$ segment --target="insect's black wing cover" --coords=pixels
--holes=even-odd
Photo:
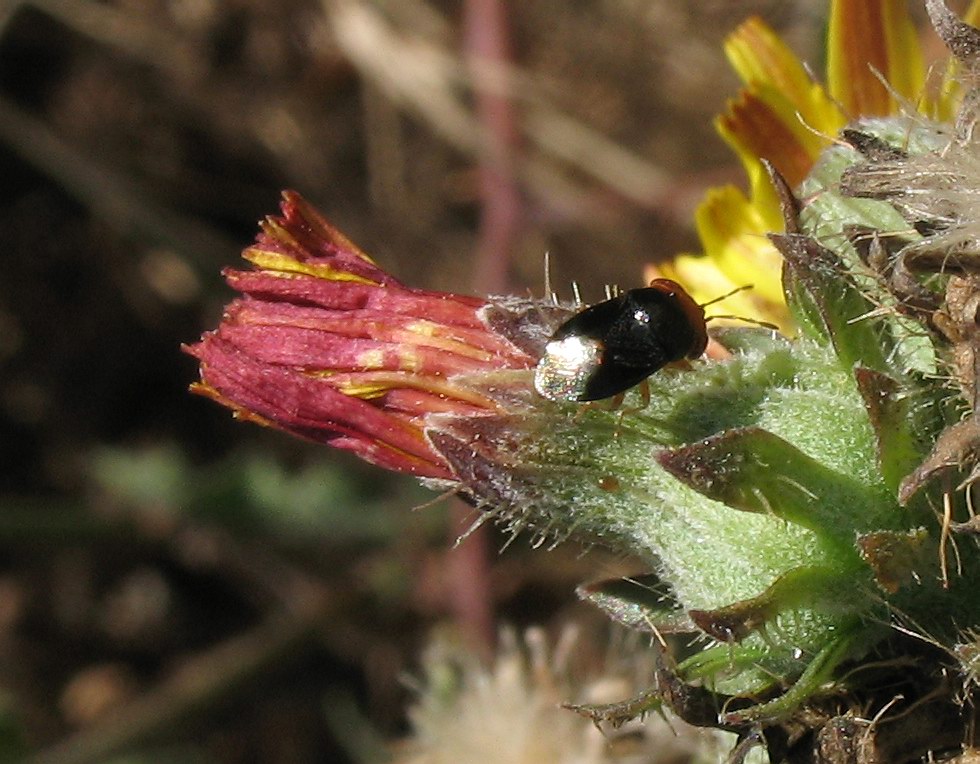
[[[601,397],[607,397],[632,387],[667,364],[685,357],[690,350],[695,339],[696,331],[673,296],[655,288],[629,290],[621,296],[622,301],[615,319],[609,323],[604,338],[605,352],[602,372],[596,374],[591,387],[603,388]]]

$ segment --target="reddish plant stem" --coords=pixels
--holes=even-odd
[[[501,84],[504,74],[513,68],[506,6],[504,0],[466,0],[464,19],[464,44],[475,93],[475,109],[484,133],[485,145],[477,169],[481,208],[477,263],[474,275],[475,286],[485,293],[500,293],[508,287],[509,267],[521,220],[521,195],[513,172],[519,139],[516,115],[512,99]]]
[[[497,83],[488,82],[488,74],[510,70],[512,59],[506,6],[503,0],[465,0],[463,20],[463,48],[473,82],[476,114],[483,128],[485,143],[477,169],[481,213],[474,281],[478,291],[485,294],[506,292],[511,256],[520,225],[521,199],[512,170],[519,136],[513,102]],[[490,535],[488,526],[482,525],[449,554],[448,563],[453,611],[464,631],[477,649],[489,657],[496,637],[493,594],[490,578]],[[453,512],[455,520],[451,532],[457,535],[466,531],[472,520],[472,510],[460,504]]]

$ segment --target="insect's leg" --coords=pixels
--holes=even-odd
[[[620,410],[621,417],[625,414],[630,414],[639,412],[647,408],[651,399],[651,393],[648,380],[646,378],[635,387],[640,395],[641,399],[638,405],[627,407]],[[621,394],[617,397],[621,405],[626,394]]]
[[[588,410],[615,411],[619,411],[625,398],[624,392],[611,397],[612,398],[586,402],[581,405],[573,418],[573,422],[577,422],[582,415]]]
[[[651,399],[651,393],[649,384],[646,378],[636,386],[641,397],[640,404],[623,408],[621,405],[625,397],[625,393],[621,393],[613,399],[617,404],[616,408],[618,409],[619,413],[615,435],[616,439],[619,437],[624,416],[627,414],[634,414],[644,410],[648,407]]]

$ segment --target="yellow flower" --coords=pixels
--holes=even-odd
[[[746,21],[726,40],[726,54],[745,86],[715,121],[716,129],[738,155],[749,178],[749,195],[733,185],[710,189],[695,214],[704,255],[683,254],[657,268],[659,274],[687,284],[695,298],[703,303],[738,286],[753,284],[755,289],[734,294],[715,312],[764,318],[788,330],[792,327],[781,289],[781,258],[765,235],[783,228],[778,204],[761,162],[765,158],[795,187],[804,179],[818,156],[845,124],[857,118],[893,114],[910,106],[935,117],[952,112],[957,96],[954,70],[948,70],[934,98],[925,96],[925,69],[915,27],[908,16],[906,0],[832,0],[830,12],[827,48],[826,86],[814,81],[800,61],[771,28],[755,16]],[[980,0],[975,0],[964,20],[975,23],[980,16]]]

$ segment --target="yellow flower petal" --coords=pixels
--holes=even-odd
[[[668,278],[683,284],[698,304],[706,303],[740,286],[723,273],[710,258],[700,255],[682,254],[669,261],[659,264],[645,272],[644,276],[649,281],[655,278]],[[753,307],[740,292],[723,301],[727,310],[742,301],[742,307],[751,311]]]
[[[798,58],[770,27],[760,17],[751,17],[740,25],[725,41],[725,51],[731,64],[744,83],[750,86],[761,85],[771,86],[784,93],[789,100],[798,105],[804,105],[808,100],[812,81]]]
[[[781,272],[782,258],[766,238],[766,232],[772,229],[765,222],[757,206],[751,202],[733,185],[710,190],[696,212],[696,222],[699,235],[706,251],[729,280],[738,284],[753,283],[755,292],[765,300],[777,302],[782,300]]]
[[[920,97],[924,83],[924,66],[915,28],[907,14],[905,0],[833,0],[828,37],[828,82],[831,95],[840,103],[849,117],[886,115],[895,111],[897,106],[893,96],[881,78],[885,78],[895,92],[904,98],[913,99]]]
[[[749,89],[770,102],[764,93],[778,94],[780,100],[789,104],[798,116],[795,121],[806,125],[815,133],[831,135],[845,122],[843,116],[820,84],[813,81],[801,62],[776,33],[758,17],[752,17],[739,26],[725,41],[725,51],[732,66]]]
[[[953,121],[962,95],[961,80],[961,67],[955,57],[951,57],[946,64],[942,80],[934,99],[923,104],[921,111],[935,120],[949,122]],[[963,17],[964,22],[975,27],[980,25],[980,0],[973,0]]]
[[[752,284],[753,289],[737,293],[719,303],[713,313],[761,319],[774,323],[788,331],[792,326],[784,301],[781,282],[782,258],[764,235],[773,227],[766,223],[758,204],[750,201],[734,185],[710,190],[696,213],[698,231],[707,256],[680,255],[671,261],[657,265],[658,274],[689,286],[691,294],[700,303],[712,301],[735,288]]]
[[[726,40],[726,54],[746,86],[715,121],[717,130],[739,155],[750,180],[751,200],[733,187],[711,190],[696,213],[697,227],[706,253],[702,258],[683,254],[659,270],[691,286],[697,300],[706,301],[748,282],[756,288],[726,300],[724,312],[763,318],[790,327],[781,286],[781,259],[764,234],[782,228],[782,214],[761,159],[769,160],[793,187],[806,177],[820,153],[849,119],[893,113],[908,101],[917,102],[922,110],[947,108],[956,96],[948,78],[942,95],[930,104],[923,99],[925,72],[916,31],[906,11],[905,0],[832,0],[827,50],[829,91],[812,80],[806,69],[773,30],[756,17],[745,22]],[[980,0],[974,0],[970,12],[980,18]]]
[[[892,92],[913,103],[921,97],[925,83],[925,66],[919,41],[918,32],[907,11],[907,3],[902,0],[892,0],[884,4],[885,22],[885,35],[888,59],[888,67],[884,73]],[[901,104],[894,104],[895,108]]]
[[[241,254],[243,258],[264,270],[273,271],[286,275],[291,274],[303,274],[329,280],[340,281],[348,281],[372,285],[377,285],[374,281],[359,275],[321,263],[304,263],[288,255],[263,249],[259,247],[250,247]]]
[[[762,158],[769,160],[791,185],[795,186],[805,178],[826,140],[817,135],[801,122],[794,107],[773,92],[768,92],[764,98],[752,91],[743,90],[737,98],[728,102],[725,113],[716,119],[716,128],[722,136],[738,153],[744,165],[748,168]]]

